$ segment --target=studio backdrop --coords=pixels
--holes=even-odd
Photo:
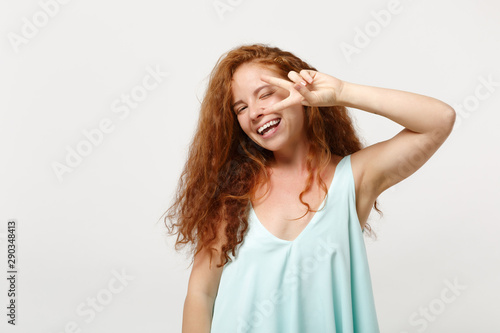
[[[498,153],[500,116],[500,3],[492,0],[467,1],[393,0],[361,1],[266,1],[262,0],[122,1],[35,0],[29,1],[1,1],[0,6],[0,186],[0,278],[1,331],[6,333],[133,332],[181,332],[183,306],[191,267],[187,250],[175,252],[175,238],[168,237],[162,216],[172,202],[193,134],[210,72],[222,54],[240,44],[264,43],[290,51],[323,72],[349,82],[415,92],[440,99],[454,108],[457,115],[454,130],[440,149],[417,173],[386,191],[378,198],[383,217],[373,211],[368,220],[378,238],[365,237],[380,330],[387,333],[500,332],[499,278],[500,272],[499,230],[500,158]],[[348,110],[365,147],[394,137],[403,127],[385,118],[355,109]]]

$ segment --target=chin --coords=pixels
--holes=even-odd
[[[261,144],[258,142],[256,142],[257,145],[262,148],[273,152],[279,151],[281,147],[281,144],[277,143],[269,144]]]

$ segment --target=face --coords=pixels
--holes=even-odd
[[[246,63],[239,66],[233,75],[232,83],[233,105],[233,110],[237,116],[240,126],[250,139],[262,147],[275,152],[296,146],[301,140],[305,140],[304,119],[304,108],[301,104],[295,105],[285,109],[270,113],[264,109],[288,97],[289,91],[279,87],[268,84],[260,79],[262,74],[279,77],[275,72],[260,65],[253,63]]]

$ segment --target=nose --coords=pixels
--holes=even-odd
[[[264,114],[264,107],[262,104],[257,102],[252,105],[250,109],[250,118],[253,120],[255,120],[263,116]]]

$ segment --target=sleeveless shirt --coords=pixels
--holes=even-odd
[[[211,333],[317,333],[379,333],[378,324],[365,245],[356,209],[355,187],[349,154],[337,164],[326,196],[318,210],[297,238],[291,241],[281,239],[273,235],[261,224],[250,203],[248,220],[249,228],[234,258],[224,265],[213,310]]]

